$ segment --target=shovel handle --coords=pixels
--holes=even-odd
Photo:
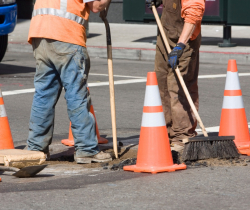
[[[181,85],[183,89],[188,101],[193,112],[200,126],[205,137],[208,137],[208,135],[200,117],[195,106],[191,97],[186,86],[182,76],[178,67],[175,70]],[[152,10],[153,12],[158,26],[162,37],[165,45],[167,49],[168,53],[172,52],[170,47],[165,33],[159,17],[155,6],[153,4],[152,6]]]
[[[9,171],[18,172],[20,169],[12,167],[10,167],[0,166],[0,171]]]
[[[110,27],[107,19],[105,15],[100,14],[100,16],[103,21],[105,25],[106,30],[107,46],[107,52],[108,66],[109,80],[110,96],[111,114],[112,129],[113,141],[113,148],[115,155],[116,158],[118,158],[117,138],[116,119],[115,100],[114,82],[113,71],[112,50],[112,46],[111,37]],[[106,13],[105,13],[107,16],[107,10],[108,12],[109,4],[106,9]]]

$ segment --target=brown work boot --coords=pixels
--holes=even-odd
[[[75,158],[76,163],[80,164],[84,164],[94,162],[107,162],[112,161],[112,157],[111,157],[110,153],[106,153],[102,151],[98,153],[97,154],[92,156],[76,157],[76,153],[74,156],[74,160]]]
[[[184,140],[180,140],[172,141],[172,142],[170,146],[171,146],[171,152],[173,150],[177,152],[183,152],[184,147],[185,143],[185,141],[186,143],[188,139],[182,139]]]

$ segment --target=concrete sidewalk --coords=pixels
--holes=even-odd
[[[155,45],[151,42],[156,39],[157,29],[157,25],[141,24],[110,24],[113,50],[113,58],[116,59],[149,60],[154,60],[155,52]],[[237,47],[225,48],[220,48],[217,44],[222,41],[223,33],[223,26],[202,25],[202,44],[200,50],[200,58],[202,63],[227,63],[228,59],[236,59],[238,64],[250,64],[250,27],[242,26],[232,26],[232,42],[237,43]],[[97,57],[106,58],[106,32],[104,24],[100,23],[89,23],[89,36],[87,43],[88,51],[91,57]],[[32,48],[27,42],[30,20],[18,20],[18,23],[14,32],[9,35],[9,40],[8,51],[25,52],[32,52]]]

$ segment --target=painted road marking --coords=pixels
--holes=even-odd
[[[140,79],[141,77],[141,79],[146,77],[129,76],[121,75],[112,75],[115,77],[131,78],[136,78]],[[107,74],[101,74],[95,73],[91,73],[88,75],[102,76],[110,76]]]
[[[137,83],[141,83],[146,82],[146,77],[139,77],[120,75],[114,75],[114,77],[135,78],[136,79],[124,80],[119,80],[114,82],[115,85],[128,84]],[[35,92],[35,89],[33,88],[29,89],[23,89],[19,90],[7,91],[2,92],[3,96],[14,95],[27,93],[31,93]],[[201,75],[200,74],[199,79],[214,78],[219,78],[226,77],[226,74],[219,74],[215,75]],[[94,83],[88,83],[89,88],[90,87],[107,86],[109,85],[109,82],[96,82]],[[239,73],[239,76],[250,76],[250,73]],[[96,74],[92,73],[91,75],[108,76],[108,74]]]
[[[219,78],[226,77],[227,74],[219,74],[215,75],[199,75],[198,77],[199,79],[208,78]],[[237,75],[242,76],[250,76],[250,73],[240,73]]]
[[[35,92],[35,88],[30,88],[32,89],[24,89],[20,90],[6,91],[2,92],[3,96],[16,95],[18,94],[31,93]],[[114,84],[117,85],[123,84],[138,83],[146,82],[146,78],[142,78],[144,79],[136,79],[126,80],[122,80],[114,81]],[[98,82],[94,83],[88,83],[88,87],[93,87],[104,86],[108,86],[109,84],[109,82]]]
[[[213,132],[219,132],[219,126],[215,126],[213,127],[207,127],[206,130],[208,133]],[[200,133],[198,134],[202,133],[202,130],[201,129],[196,129],[196,132]],[[248,124],[248,128],[250,128],[250,121]]]
[[[3,96],[14,95],[27,93],[31,93],[35,92],[35,88],[30,88],[32,89],[24,89],[20,90],[6,91],[2,92]]]
[[[122,80],[114,81],[114,85],[127,84],[135,83],[139,83],[146,82],[146,78],[142,78],[144,79],[136,79],[126,80]],[[104,86],[108,86],[109,84],[109,82],[101,82],[97,83],[88,83],[88,86],[91,87]]]
[[[197,77],[201,79],[206,78],[222,78],[227,76],[227,74],[218,74],[214,75],[200,75]],[[114,77],[118,77],[131,78],[147,78],[145,77],[140,77],[130,76],[118,75],[114,75]],[[103,76],[109,76],[108,74],[104,74],[90,73],[90,75]],[[237,75],[242,76],[250,76],[250,73],[240,73]]]

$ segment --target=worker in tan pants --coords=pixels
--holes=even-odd
[[[201,40],[201,21],[205,7],[205,0],[146,0],[146,3],[150,9],[153,2],[157,7],[163,4],[163,9],[161,19],[162,24],[172,50],[169,55],[160,34],[158,35],[157,40],[155,62],[155,71],[157,76],[163,107],[165,118],[170,140],[173,146],[179,150],[183,149],[183,142],[187,139],[196,135],[195,129],[197,125],[197,121],[193,113],[175,72],[175,68],[178,66],[195,105],[198,111],[199,102],[198,87],[199,59],[199,51]]]

